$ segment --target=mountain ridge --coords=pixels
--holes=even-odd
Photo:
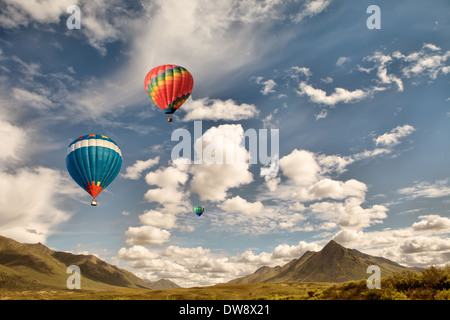
[[[291,260],[283,266],[274,268],[266,266],[260,268],[252,274],[229,281],[228,283],[250,283],[273,282],[343,282],[355,280],[367,279],[370,275],[366,273],[368,265],[379,265],[381,272],[381,277],[385,277],[394,273],[412,269],[385,258],[368,255],[357,250],[346,248],[336,242],[336,241],[332,240],[318,252],[306,251],[300,258]]]
[[[126,288],[159,289],[166,289],[178,287],[178,285],[169,280],[151,282],[147,282],[127,270],[119,268],[104,261],[93,255],[74,254],[61,251],[55,251],[40,243],[22,243],[0,235],[0,288],[16,290],[21,290],[31,288],[44,288],[67,289],[66,281],[70,275],[67,272],[67,267],[71,265],[76,265],[80,267],[81,281],[81,288],[99,290],[103,289]]]

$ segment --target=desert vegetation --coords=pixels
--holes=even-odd
[[[331,286],[321,290],[310,290],[306,296],[300,299],[323,299],[327,300],[331,299],[348,300],[450,300],[450,264],[443,269],[432,266],[419,272],[415,272],[410,270],[406,270],[381,279],[381,289],[368,289],[366,280],[354,281],[350,281],[343,284]]]

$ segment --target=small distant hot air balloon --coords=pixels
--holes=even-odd
[[[75,140],[69,145],[66,160],[66,166],[69,173],[76,183],[90,194],[93,198],[91,202],[91,206],[96,206],[97,202],[95,199],[103,189],[105,189],[116,177],[119,173],[122,162],[122,154],[117,144],[111,139],[105,136],[96,134],[82,136]]]
[[[183,67],[175,65],[162,65],[152,69],[146,76],[144,84],[145,84],[145,89],[147,93],[156,105],[160,108],[167,114],[172,114],[188,99],[192,92],[194,83],[193,78],[189,71]],[[168,121],[172,123],[172,118],[169,117]]]
[[[196,206],[194,209],[194,212],[198,215],[196,216],[201,216],[203,214],[204,210],[204,208],[200,206]]]

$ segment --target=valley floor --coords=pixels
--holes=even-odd
[[[267,300],[290,299],[307,299],[311,294],[311,292],[317,292],[329,287],[334,284],[320,283],[293,283],[269,283],[247,284],[221,284],[213,286],[203,287],[183,288],[159,290],[135,289],[100,290],[96,291],[92,290],[57,290],[48,289],[16,291],[4,290],[0,289],[0,299],[5,300]]]

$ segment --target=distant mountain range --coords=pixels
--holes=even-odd
[[[168,289],[179,288],[181,287],[166,278],[152,282],[143,280],[128,271],[107,263],[92,255],[77,255],[66,252],[54,251],[40,243],[34,244],[25,244],[6,237],[0,236],[0,289],[19,290],[52,289],[67,289],[66,283],[68,278],[67,267],[71,265],[76,265],[80,268],[81,278],[81,289],[92,290],[105,290],[121,288]],[[291,261],[283,266],[271,267],[266,266],[259,268],[255,273],[227,282],[231,283],[302,282],[344,282],[354,280],[367,279],[370,275],[366,272],[368,266],[375,265],[380,266],[382,278],[404,270],[411,269],[384,258],[372,256],[353,249],[347,249],[334,241],[330,241],[320,252],[307,251],[299,258]]]
[[[362,253],[357,250],[346,248],[332,240],[320,251],[316,252],[307,251],[298,259],[293,260],[283,266],[269,267],[265,266],[260,268],[252,274],[229,281],[228,283],[253,283],[276,282],[344,282],[354,280],[366,279],[371,275],[366,272],[368,266],[373,265],[380,267],[382,278],[404,270],[411,269],[400,265],[397,263],[381,257],[377,257]]]
[[[44,288],[67,289],[66,281],[71,274],[67,273],[67,267],[71,265],[76,265],[80,268],[81,280],[81,289],[103,290],[107,289],[124,288],[166,289],[175,288],[179,288],[179,286],[169,280],[164,279],[153,282],[145,281],[128,271],[107,263],[93,255],[77,255],[66,252],[53,251],[41,243],[33,244],[23,244],[12,239],[0,236],[0,289],[23,290],[27,290]]]

